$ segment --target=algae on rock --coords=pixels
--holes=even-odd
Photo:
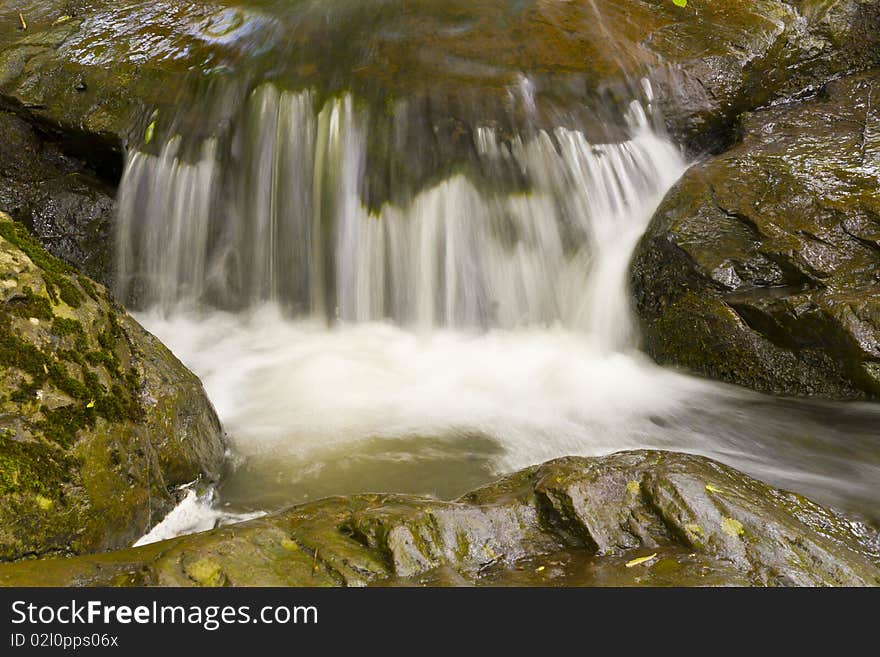
[[[567,457],[523,470],[450,502],[416,496],[364,494],[324,499],[247,522],[114,553],[0,565],[0,585],[318,586],[515,584],[522,585],[880,585],[880,556],[876,532],[796,495],[775,489],[708,458],[669,452],[634,451],[593,458]]]
[[[0,213],[0,424],[0,561],[55,553],[68,554],[111,549],[127,545],[150,528],[175,504],[174,488],[201,477],[216,479],[225,458],[221,427],[198,379],[184,368],[170,352],[126,314],[105,290],[46,252],[22,226]]]

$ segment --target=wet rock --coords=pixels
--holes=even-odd
[[[194,158],[209,136],[227,144],[231,126],[249,122],[247,98],[260,83],[270,81],[283,90],[311,90],[320,101],[350,90],[364,111],[368,144],[362,198],[374,211],[389,201],[403,204],[421,189],[453,174],[480,168],[474,127],[490,125],[505,141],[542,127],[578,127],[594,143],[626,139],[629,127],[623,117],[633,98],[661,110],[672,133],[694,151],[716,150],[729,142],[736,115],[777,99],[807,93],[836,75],[875,64],[880,58],[880,3],[876,0],[769,0],[746,3],[736,0],[693,0],[683,9],[666,0],[601,0],[558,3],[506,3],[495,0],[436,2],[385,3],[380,11],[366,3],[331,3],[258,6],[197,3],[25,0],[0,11],[0,106],[17,112],[114,186],[119,179],[125,147],[156,153],[173,135],[186,135],[182,157]],[[522,173],[511,169],[501,182],[516,189],[522,184]],[[111,261],[107,246],[86,251],[88,259]],[[28,17],[28,31],[17,31],[19,9]],[[229,159],[237,149],[234,143],[218,156]],[[645,90],[639,79],[651,78],[654,90]]]
[[[687,15],[654,28],[642,42],[657,56],[660,63],[652,65],[652,77],[658,87],[658,101],[668,116],[671,129],[695,151],[718,150],[734,137],[731,128],[738,115],[772,102],[812,94],[826,82],[842,74],[867,68],[880,62],[880,3],[875,0],[788,0],[784,2],[691,2],[686,9],[677,13]]]
[[[631,82],[646,74],[654,79],[672,129],[700,150],[723,140],[736,115],[777,98],[805,91],[839,74],[876,63],[880,57],[880,4],[875,0],[769,0],[747,3],[736,0],[693,0],[683,9],[666,0],[597,0],[590,2],[508,4],[494,0],[406,3],[406,10],[392,2],[381,9],[347,2],[278,8],[166,2],[116,3],[97,0],[72,9],[66,1],[31,1],[0,12],[0,95],[52,125],[105,137],[110,145],[120,139],[141,141],[146,114],[158,107],[167,124],[175,106],[187,106],[189,72],[206,77],[234,77],[243,89],[229,95],[220,116],[195,111],[187,122],[187,130],[203,131],[223,124],[249,87],[268,78],[287,88],[316,90],[325,97],[347,89],[377,106],[377,115],[400,111],[400,100],[415,102],[432,128],[484,121],[566,124],[588,104],[598,113],[609,102],[615,113],[642,90]],[[20,8],[30,17],[27,33],[15,32]],[[429,131],[405,137],[407,141],[432,139]],[[88,79],[88,88],[76,90],[80,79]]]
[[[199,479],[216,480],[224,459],[224,444],[219,423],[198,379],[183,367],[170,352],[123,311],[106,290],[44,251],[22,226],[0,213],[0,488],[0,561],[40,555],[90,552],[128,546],[176,504],[175,487]]]
[[[108,248],[108,240],[112,232],[115,189],[76,159],[66,155],[57,140],[38,131],[19,116],[10,112],[0,112],[0,209],[27,226],[51,253],[71,264],[91,278],[111,287],[113,281],[112,248]]]
[[[308,503],[278,514],[203,533],[109,554],[0,565],[0,585],[277,585],[306,586],[519,584],[524,585],[880,585],[880,559],[876,533],[792,493],[776,490],[721,464],[702,457],[658,451],[635,451],[594,458],[563,458],[516,473],[452,502],[402,495],[353,495]]]
[[[636,252],[632,270],[632,286],[646,350],[660,363],[677,365],[698,373],[772,393],[858,399],[880,397],[880,168],[880,73],[872,72],[835,81],[816,100],[760,111],[744,118],[742,141],[727,152],[694,166],[665,198]]]

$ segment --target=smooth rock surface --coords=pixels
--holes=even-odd
[[[646,350],[660,363],[680,366],[701,374],[771,393],[857,399],[880,397],[880,73],[874,72],[833,81],[816,100],[762,111],[744,117],[741,142],[728,151],[694,166],[666,196],[635,253],[631,280]]]
[[[515,473],[452,502],[404,495],[358,495],[332,498],[305,504],[275,515],[117,553],[0,565],[0,585],[318,586],[403,585],[852,585],[880,585],[880,556],[877,533],[794,494],[774,489],[707,458],[667,452],[634,451],[593,458],[562,458]]]

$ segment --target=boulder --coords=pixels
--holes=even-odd
[[[634,255],[631,282],[645,348],[659,363],[679,366],[700,374],[776,394],[854,399],[880,398],[880,169],[880,71],[833,81],[815,100],[771,108],[743,117],[741,141],[727,152],[694,165],[664,199]]]
[[[668,452],[634,451],[593,458],[566,457],[524,470],[450,502],[405,495],[359,495],[324,499],[248,522],[113,553],[0,565],[0,585],[316,586],[517,584],[522,585],[880,585],[880,556],[877,533],[794,494],[774,489],[708,458]]]
[[[177,503],[176,487],[197,479],[216,480],[224,461],[224,440],[217,417],[199,382],[163,345],[128,316],[106,290],[44,251],[21,224],[0,213],[0,526],[0,561],[51,554],[74,554],[129,546]]]

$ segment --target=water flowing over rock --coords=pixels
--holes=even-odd
[[[269,79],[290,90],[317,89],[323,97],[349,92],[379,108],[389,99],[414,101],[431,129],[453,117],[473,128],[473,120],[493,118],[516,125],[538,119],[545,128],[584,108],[614,120],[617,112],[603,113],[609,101],[629,102],[644,75],[653,79],[673,133],[700,150],[726,142],[728,129],[738,113],[822,83],[836,75],[876,63],[880,33],[880,5],[874,0],[770,0],[746,3],[739,0],[692,0],[684,10],[664,0],[591,0],[521,3],[463,0],[384,3],[379,9],[370,4],[343,2],[139,2],[23,0],[0,10],[0,96],[42,120],[73,134],[98,136],[106,144],[80,149],[87,157],[119,157],[118,141],[139,141],[154,109],[160,108],[161,124],[188,114],[186,131],[212,130],[237,110],[234,101],[220,114],[208,114],[193,105],[201,87],[189,88],[189,75],[227,77],[246,91]],[[28,31],[17,30],[19,10],[28,17]]]
[[[667,196],[642,239],[633,264],[632,282],[646,350],[661,363],[675,364],[706,375],[774,393],[852,398],[880,397],[880,135],[880,74],[871,73],[835,81],[816,100],[757,112],[743,119],[743,140],[733,148],[692,168]]]
[[[156,522],[177,502],[174,488],[199,478],[217,479],[225,455],[220,425],[199,381],[180,364],[169,351],[125,313],[105,290],[47,253],[28,235],[26,229],[0,213],[0,278],[3,284],[0,320],[0,560],[111,549],[128,545]]]
[[[238,145],[236,155],[223,155],[230,146],[211,139],[200,146],[196,161],[186,161],[179,136],[167,141],[158,154],[132,153],[121,184],[118,236],[119,297],[170,310],[181,305],[213,304],[234,309],[275,301],[300,312],[348,321],[393,320],[400,324],[424,327],[511,327],[561,322],[627,345],[628,309],[621,294],[627,257],[661,195],[685,167],[677,148],[653,131],[643,108],[635,101],[630,108],[630,138],[619,143],[591,144],[582,132],[564,128],[504,140],[490,127],[479,128],[473,136],[476,151],[473,169],[441,179],[414,197],[370,211],[362,196],[367,181],[366,118],[349,95],[316,108],[311,94],[280,93],[268,85],[253,93],[248,119],[230,141]]]
[[[450,502],[400,495],[362,495],[332,498],[296,507],[277,515],[203,533],[110,554],[0,566],[0,585],[169,585],[173,586],[280,585],[310,586],[523,584],[542,585],[826,585],[863,586],[880,584],[880,559],[876,534],[797,495],[774,489],[709,459],[667,452],[636,451],[595,458],[563,458],[524,470]]]
[[[376,212],[388,201],[399,207],[458,173],[480,166],[477,133],[488,127],[499,141],[531,138],[538,129],[551,134],[561,127],[582,132],[590,144],[604,144],[629,137],[624,114],[633,99],[660,110],[652,118],[666,123],[673,137],[698,152],[728,144],[736,115],[772,101],[809,92],[832,77],[877,63],[880,46],[880,2],[859,0],[741,2],[737,0],[693,0],[686,10],[661,0],[596,0],[560,3],[538,2],[512,6],[494,1],[438,3],[427,0],[381,8],[345,2],[188,3],[23,0],[0,10],[0,103],[52,135],[66,154],[78,157],[110,185],[118,183],[126,148],[197,162],[230,125],[256,122],[261,111],[273,112],[268,82],[280,91],[282,105],[294,96],[317,110],[334,105],[330,98],[352,97],[366,156],[359,185],[363,203]],[[51,251],[75,265],[96,265],[86,273],[111,283],[105,264],[115,256],[78,233],[62,247],[54,232],[31,223]],[[95,204],[81,206],[83,189],[66,187],[51,192],[53,201],[78,215],[62,222],[65,237],[92,222]],[[27,16],[28,30],[19,30],[19,12]],[[333,290],[309,290],[309,295],[333,296]],[[262,140],[282,139],[290,126],[277,135],[264,134]],[[181,134],[191,143],[168,147]],[[59,213],[51,207],[45,217],[55,222]],[[223,159],[228,143],[214,143]],[[652,81],[647,94],[641,80]],[[191,203],[205,202],[197,193]]]
[[[525,470],[451,502],[441,501],[508,471],[566,454],[594,455],[636,446],[701,452],[876,522],[876,407],[774,399],[658,367],[640,352],[627,289],[629,259],[639,243],[631,278],[647,350],[660,361],[769,392],[855,398],[880,395],[877,294],[877,140],[873,66],[880,64],[880,3],[876,0],[690,0],[684,9],[667,0],[386,0],[157,0],[17,0],[0,8],[0,207],[22,223],[0,220],[0,258],[7,266],[0,320],[0,560],[107,550],[269,513],[238,525],[113,553],[0,565],[0,584],[638,584],[877,585],[878,536],[868,527],[702,457],[653,451],[557,460]],[[223,484],[180,488],[194,479],[215,480],[224,461],[222,431],[199,381],[97,285],[68,265],[102,280],[203,379],[231,436]],[[205,503],[189,518],[184,505],[153,532],[145,533],[180,497]],[[368,489],[434,495],[362,494],[298,503]],[[21,226],[25,225],[66,265],[42,251]]]

